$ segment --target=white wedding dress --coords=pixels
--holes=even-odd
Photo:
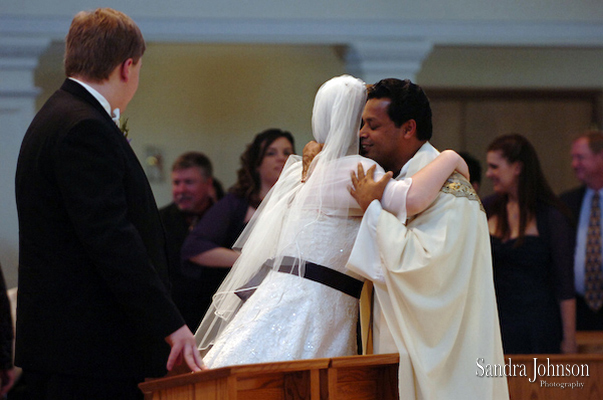
[[[356,326],[358,315],[358,299],[325,285],[294,274],[270,271],[255,293],[248,299],[205,357],[204,361],[209,368],[231,365],[339,356],[357,354],[356,337]],[[360,223],[360,217],[346,218],[325,216],[320,225],[323,229],[316,230],[317,235],[301,238],[299,243],[304,247],[303,252],[309,254],[308,260],[343,272]]]
[[[206,352],[204,362],[210,369],[231,365],[343,356],[357,354],[358,299],[337,289],[300,276],[300,272],[278,272],[283,257],[290,257],[303,262],[311,262],[353,277],[361,284],[362,278],[345,268],[361,222],[363,211],[347,190],[351,183],[350,174],[361,161],[366,170],[376,162],[357,155],[358,142],[357,133],[366,94],[364,82],[348,76],[331,79],[318,92],[313,113],[313,129],[316,140],[326,145],[314,161],[311,175],[307,182],[301,183],[301,157],[291,156],[279,179],[258,210],[242,237],[242,253],[216,294],[212,306],[196,333],[200,349]],[[412,182],[408,180],[388,183],[382,201],[384,208],[406,220],[406,194]],[[255,291],[244,303],[235,295],[237,290],[249,282],[267,260],[274,260],[274,264],[262,282],[254,285]],[[378,167],[374,178],[383,176],[384,170]]]
[[[331,287],[290,273],[284,273],[271,270],[252,296],[248,299],[222,333],[204,358],[205,365],[212,368],[230,365],[342,356],[357,354],[358,299]],[[361,222],[362,211],[347,190],[350,172],[361,162],[367,170],[375,162],[358,156],[349,156],[337,161],[338,174],[331,174],[326,185],[332,189],[326,199],[310,180],[297,195],[305,199],[302,211],[294,215],[295,220],[288,218],[282,228],[280,254],[300,258],[341,272],[360,280],[359,276],[345,268]],[[383,201],[385,207],[405,216],[405,200],[410,180],[397,182],[391,181],[386,190]],[[382,177],[384,171],[380,169],[375,173],[376,178]]]

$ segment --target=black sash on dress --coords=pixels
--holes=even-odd
[[[293,257],[284,256],[278,271],[279,272],[294,274],[330,287],[356,298],[360,299],[362,288],[364,283],[350,276],[340,272],[312,262],[306,261],[303,275],[299,275],[300,260]],[[244,301],[248,299],[263,280],[272,267],[274,260],[271,259],[265,262],[258,273],[246,284],[235,291],[235,294]]]

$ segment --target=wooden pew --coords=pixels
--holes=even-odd
[[[576,339],[578,347],[578,352],[583,354],[586,353],[598,353],[603,354],[603,331],[576,331]]]
[[[398,366],[399,358],[397,354],[386,354],[384,355],[358,356],[332,358],[327,371],[322,371],[321,382],[323,399],[338,400],[361,400],[368,399],[391,400],[398,400]]]
[[[397,380],[398,354],[355,356],[330,359],[320,359],[226,367],[213,370],[178,375],[147,381],[139,385],[145,396],[145,400],[294,400],[300,399],[319,400],[335,399],[348,400],[397,400]]]
[[[514,376],[508,376],[510,400],[596,400],[603,399],[603,354],[577,354],[563,355],[559,354],[547,355],[539,354],[537,355],[505,355],[505,360],[511,359],[512,365],[520,366],[525,364],[526,370],[525,376],[519,376],[519,372]],[[534,359],[536,359],[537,372],[534,376]],[[562,374],[566,376],[558,376]]]
[[[397,380],[398,354],[381,355],[359,356],[235,366],[150,380],[139,385],[147,400],[342,400],[398,400]],[[563,355],[505,355],[505,363],[512,367],[507,369],[508,376],[484,377],[478,379],[508,379],[510,400],[594,400],[603,399],[603,354],[585,354]],[[468,376],[474,377],[478,369],[473,365],[468,367]],[[534,380],[534,358],[536,362],[537,373]],[[560,370],[566,376],[558,376]]]
[[[145,395],[145,400],[260,400],[299,399],[320,400],[320,372],[328,368],[331,359],[312,359],[286,362],[246,365],[227,367],[194,373],[190,373],[151,380],[138,385]]]

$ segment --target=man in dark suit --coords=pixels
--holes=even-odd
[[[586,131],[573,141],[571,153],[572,159],[572,167],[578,180],[582,182],[583,186],[562,194],[561,198],[566,204],[574,216],[577,226],[576,248],[574,260],[576,295],[577,330],[603,330],[603,307],[592,304],[588,305],[585,299],[586,289],[586,252],[587,234],[593,197],[599,195],[599,210],[603,209],[603,131]],[[598,281],[599,290],[603,290],[601,286],[602,273],[598,272]],[[601,270],[601,264],[599,259],[599,272]],[[597,278],[595,273],[595,287]]]
[[[66,38],[65,71],[68,77],[59,90],[52,95],[33,120],[23,140],[16,173],[16,191],[20,233],[19,282],[16,345],[16,364],[22,368],[31,399],[143,399],[136,385],[146,377],[160,376],[184,359],[193,371],[201,370],[202,362],[193,337],[169,295],[164,233],[151,189],[136,156],[112,116],[124,110],[136,92],[145,44],[139,29],[129,17],[113,9],[99,9],[91,12],[80,12],[74,18]]]
[[[181,155],[173,162],[171,175],[173,202],[159,210],[166,233],[168,253],[170,264],[170,280],[172,284],[172,297],[189,328],[193,331],[197,329],[204,312],[204,307],[199,303],[203,285],[199,281],[203,279],[197,272],[198,268],[192,269],[190,263],[182,263],[180,255],[182,246],[189,233],[204,214],[222,195],[217,192],[211,162],[207,156],[200,152],[190,151]]]

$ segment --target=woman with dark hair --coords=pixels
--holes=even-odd
[[[237,171],[238,179],[234,186],[229,191],[239,197],[247,199],[251,207],[256,208],[267,193],[277,180],[288,156],[294,153],[294,140],[292,136],[289,132],[278,129],[269,129],[257,135],[252,143],[248,145],[247,149],[241,156],[241,168]]]
[[[291,133],[278,129],[268,129],[256,135],[253,141],[241,156],[241,167],[238,172],[238,180],[226,196],[219,201],[206,212],[184,242],[181,252],[183,274],[187,274],[203,283],[197,293],[198,299],[190,300],[199,305],[197,326],[211,303],[211,298],[240,254],[231,248],[262,200],[277,180],[289,155],[294,154],[294,140]]]
[[[495,286],[502,334],[503,347],[506,354],[556,353],[570,353],[576,351],[575,332],[575,303],[573,281],[573,253],[575,232],[564,206],[550,188],[541,169],[535,149],[525,137],[516,133],[497,137],[487,148],[487,177],[492,181],[495,194],[485,199],[483,203],[487,212],[492,245]]]

